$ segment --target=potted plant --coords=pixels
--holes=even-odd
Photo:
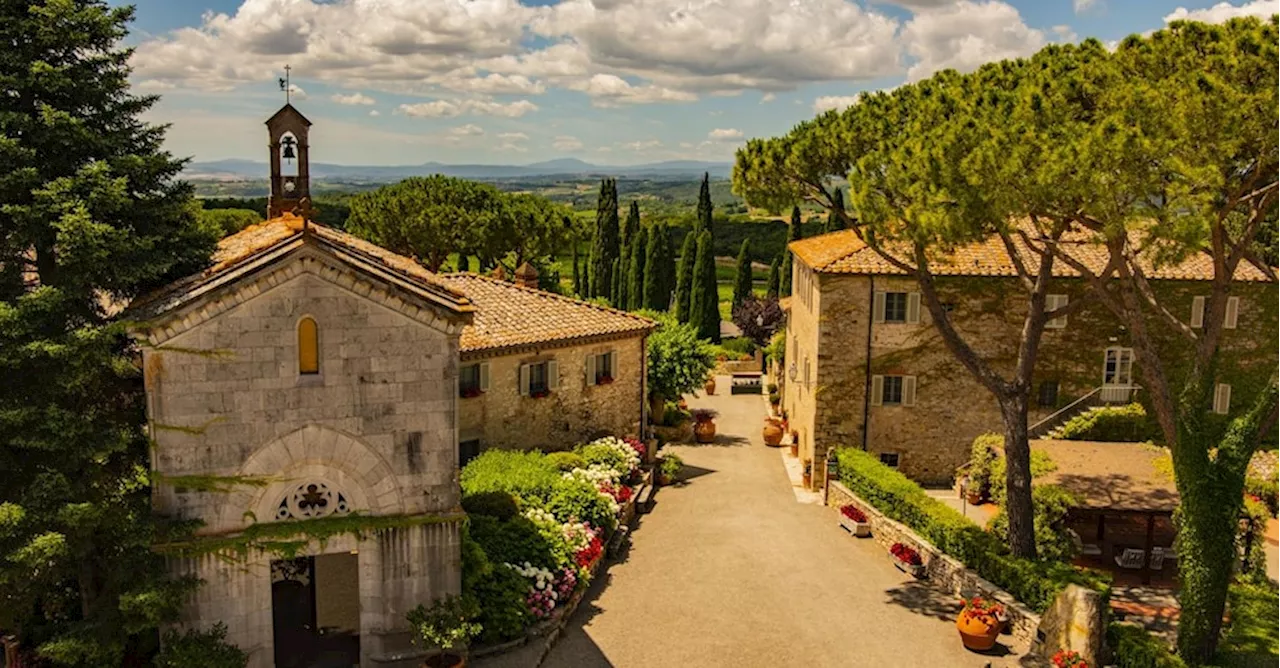
[[[673,484],[677,480],[683,465],[681,458],[673,454],[667,454],[663,456],[659,469],[659,483],[664,486]]]
[[[778,414],[780,406],[780,395],[775,391],[770,391],[768,396],[771,410],[773,414]]]
[[[1053,665],[1057,668],[1089,668],[1088,663],[1074,650],[1060,650],[1055,653],[1051,659]]]
[[[1001,629],[1001,624],[997,617],[997,611],[1004,607],[999,604],[988,601],[980,596],[961,599],[963,607],[957,618],[956,624],[964,646],[971,651],[988,651],[994,646]]]
[[[856,537],[865,537],[870,536],[871,525],[865,513],[857,507],[851,504],[845,504],[840,509],[841,515],[840,524],[852,535]]]
[[[766,417],[764,421],[764,425],[762,434],[764,442],[767,446],[774,447],[780,445],[783,439],[784,433],[783,429],[780,423],[776,418]]]
[[[894,563],[901,571],[906,572],[917,578],[922,578],[925,573],[925,567],[922,559],[918,551],[900,542],[892,544],[890,551],[894,558]]]
[[[716,427],[713,419],[719,414],[714,410],[702,408],[692,410],[692,414],[695,422],[694,427],[694,432],[695,440],[699,443],[710,443],[714,440],[716,433]]]
[[[704,384],[704,391],[707,396],[714,395],[716,387],[715,375],[708,375],[707,379]]]
[[[803,463],[802,485],[805,489],[809,489],[812,484],[812,461],[807,459]]]
[[[470,642],[482,629],[480,625],[472,621],[479,613],[478,607],[472,599],[454,595],[448,595],[439,599],[428,608],[420,605],[405,616],[414,629],[415,642],[424,644],[429,647],[438,647],[441,651],[425,660],[422,666],[430,668],[462,668],[466,666],[466,649]]]

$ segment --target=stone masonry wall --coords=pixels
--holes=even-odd
[[[824,303],[823,295],[815,288],[810,291],[810,302],[806,303],[801,292],[805,288],[798,278],[803,268],[799,261],[793,263],[793,288],[787,322],[785,361],[781,373],[787,379],[783,387],[783,407],[788,417],[788,427],[799,437],[799,456],[802,462],[812,462],[813,485],[820,485],[820,459],[815,448],[816,443],[825,442],[818,424],[820,375],[831,360],[823,358],[820,346],[820,334],[822,327],[819,316]],[[791,380],[790,371],[793,365],[797,372],[795,380]]]
[[[636,336],[612,341],[541,350],[529,353],[470,359],[463,362],[486,361],[489,365],[489,390],[480,396],[459,399],[459,440],[481,439],[481,448],[562,450],[603,435],[637,435],[639,431],[645,382],[644,361],[644,337]],[[560,385],[549,396],[541,398],[519,396],[519,365],[552,359],[557,361]],[[587,356],[610,352],[615,354],[616,375],[610,385],[595,385],[586,378]]]

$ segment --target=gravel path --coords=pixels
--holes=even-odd
[[[723,394],[695,399],[690,404],[718,409],[720,436],[715,444],[669,446],[686,461],[685,484],[660,490],[654,511],[642,516],[629,550],[596,582],[542,666],[561,668],[688,666],[896,666],[971,667],[1016,665],[1015,655],[976,655],[963,649],[953,623],[958,602],[902,575],[873,541],[852,539],[840,529],[830,508],[797,503],[777,451],[763,445],[760,432],[764,406],[759,395],[728,396],[729,377],[717,380]]]

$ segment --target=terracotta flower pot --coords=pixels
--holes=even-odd
[[[466,658],[460,655],[448,653],[441,653],[427,658],[422,665],[426,668],[463,668],[467,665]]]
[[[968,610],[962,610],[957,618],[956,625],[964,645],[968,649],[974,651],[988,651],[994,646],[1001,629],[1001,624],[993,614],[976,614]]]
[[[704,386],[704,390],[706,395],[714,395],[716,387],[716,383],[714,377],[709,377]]]
[[[714,422],[710,420],[696,422],[694,425],[694,432],[695,440],[699,443],[709,443],[713,442],[716,434],[716,427]]]
[[[766,445],[771,447],[775,447],[781,444],[784,434],[782,427],[776,421],[770,420],[766,420],[763,429],[763,438]]]
[[[978,491],[968,491],[966,495],[966,500],[969,505],[981,505],[983,502],[983,495]]]
[[[799,457],[799,445],[797,441],[793,440],[790,446],[790,451],[789,453],[791,457]]]

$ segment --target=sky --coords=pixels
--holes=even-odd
[[[202,160],[267,158],[264,122],[285,100],[277,80],[289,65],[293,104],[313,121],[310,138],[313,161],[357,165],[392,165],[425,163],[521,164],[564,157],[614,166],[680,159],[728,161],[746,138],[776,136],[825,109],[848,106],[861,91],[891,88],[949,67],[968,72],[986,62],[1031,54],[1046,44],[1095,38],[1111,44],[1130,34],[1156,30],[1178,17],[1219,22],[1233,16],[1275,14],[1280,0],[654,0],[126,0],[138,9],[127,44],[135,47],[133,81],[138,90],[163,96],[147,120],[171,124],[166,146],[177,155]]]

